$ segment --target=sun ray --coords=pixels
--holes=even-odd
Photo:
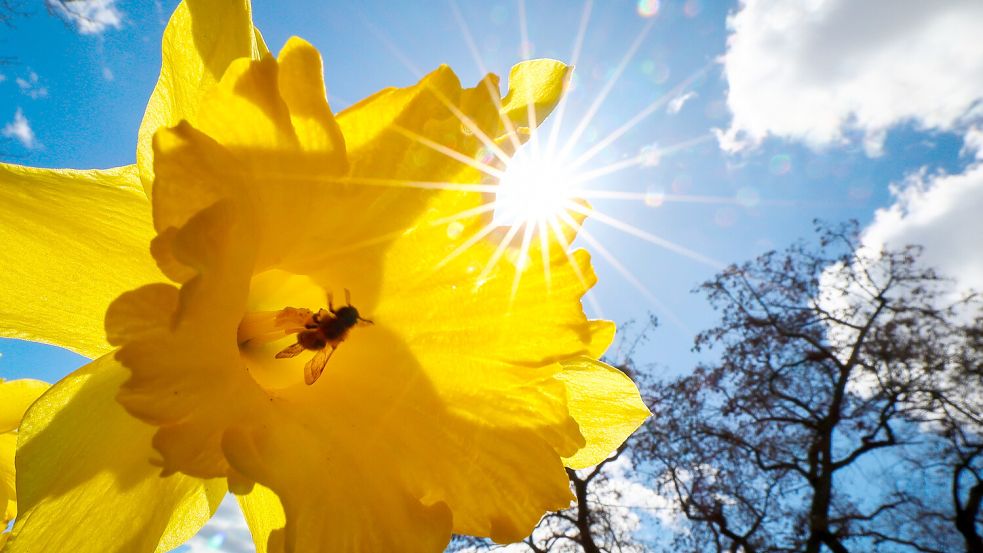
[[[731,196],[691,195],[669,194],[659,194],[659,201],[664,202],[723,205],[742,205],[742,201]],[[622,200],[645,201],[651,197],[650,193],[598,190],[578,190],[577,195],[586,199],[605,199]],[[758,201],[759,205],[791,207],[803,205],[799,202],[792,200],[769,200],[763,199]]]
[[[560,226],[561,216],[548,218],[547,222],[552,229],[557,240],[568,263],[585,292],[584,296],[587,300],[594,313],[598,316],[602,316],[603,311],[599,303],[594,295],[590,293],[591,287],[576,261],[573,257],[571,251],[571,244],[567,240],[562,228]],[[568,225],[575,230],[580,230],[580,226],[567,215]]]
[[[384,44],[387,50],[396,57],[399,62],[416,78],[421,78],[424,74],[420,68],[413,63],[399,47],[394,44],[390,38],[377,27],[372,22],[356,4],[356,11],[360,20],[374,37]]]
[[[427,87],[450,112],[471,132],[503,163],[507,163],[508,157],[502,149],[468,117],[456,106],[452,104],[440,90],[432,86]],[[383,32],[366,18],[359,9],[359,15],[363,23],[376,38],[380,40],[387,49],[418,79],[423,77],[423,73]]]
[[[675,325],[689,334],[692,333],[683,320],[667,305],[659,299],[597,239],[582,227],[578,235],[605,259],[612,267],[647,299]],[[577,224],[567,213],[562,216],[567,220],[569,224]]]
[[[583,117],[560,151],[559,158],[567,156],[590,124],[603,103],[606,99],[646,37],[656,19],[650,19],[636,37],[611,76],[592,103]]]
[[[528,222],[523,226],[523,234],[518,256],[516,260],[512,286],[510,296],[509,306],[511,308],[517,294],[522,275],[525,270],[528,263],[526,259],[529,253],[531,237],[536,228],[538,223],[534,221]]]
[[[655,100],[626,122],[579,156],[572,162],[571,167],[576,168],[581,166],[609,146],[615,141],[672,99],[676,97],[691,84],[706,73],[709,66],[705,66],[692,74],[672,89]]]
[[[578,64],[582,49],[593,5],[593,0],[585,0],[571,57],[570,65],[574,68]],[[557,141],[563,121],[569,97],[568,94],[564,94],[562,99],[556,110],[554,117],[554,123],[549,135],[546,150],[547,154],[551,155],[555,152]]]
[[[504,172],[487,164],[474,159],[464,154],[446,146],[440,144],[419,134],[398,125],[393,125],[394,129],[401,134],[415,140],[419,143],[460,162],[464,163],[487,175],[500,180]]]
[[[613,218],[593,208],[588,208],[575,202],[568,202],[568,209],[587,216],[596,221],[614,228],[658,246],[718,270],[724,268],[725,264],[704,255],[642,230],[636,227]]]
[[[432,90],[438,98],[459,121],[500,161],[503,165],[507,164],[510,158],[506,152],[493,140],[483,131],[477,125],[474,121],[455,106],[440,92],[433,87]]]
[[[539,157],[539,131],[537,123],[537,114],[532,89],[527,89],[527,118],[530,135],[529,144],[535,157]],[[531,44],[529,40],[528,27],[528,21],[525,0],[518,0],[518,18],[520,30],[520,35],[522,55],[524,60],[529,60],[531,57]]]
[[[450,223],[494,211],[498,202],[492,201],[457,213],[427,222],[425,227],[432,227]],[[387,233],[353,243],[347,244],[342,247],[336,249],[332,249],[331,253],[335,255],[354,251],[391,240],[407,233],[406,229]]]
[[[644,164],[651,156],[656,155],[660,157],[664,157],[676,152],[704,142],[708,142],[714,138],[712,134],[706,134],[666,147],[657,149],[655,152],[642,153],[636,156],[617,161],[611,164],[578,174],[574,183],[578,184],[617,172],[632,167]],[[571,164],[572,168],[577,165]]]
[[[340,181],[349,184],[356,184],[370,186],[376,186],[451,191],[477,193],[496,193],[498,189],[497,185],[443,182],[417,181],[363,177],[347,177]],[[290,177],[282,177],[277,173],[278,177],[288,181]],[[297,177],[304,180],[312,180],[306,177]],[[324,179],[328,180],[338,180],[336,179]]]
[[[489,235],[499,226],[493,222],[489,222],[473,235],[464,242],[460,244],[446,256],[439,261],[433,268],[430,274],[442,268],[469,249],[475,244]]]
[[[515,236],[522,226],[518,225],[511,225],[506,232],[505,236],[500,240],[493,254],[486,263],[484,267],[476,280],[476,287],[480,287],[487,279],[507,249],[511,244]]]
[[[537,228],[539,237],[542,260],[544,271],[544,279],[548,295],[552,290],[552,283],[550,262],[551,258],[550,252],[549,231],[546,222],[540,222]]]
[[[520,30],[520,37],[521,43],[520,47],[522,52],[523,59],[528,60],[531,56],[531,52],[529,40],[527,18],[525,0],[518,0],[518,19]]]
[[[450,7],[457,23],[465,39],[467,45],[474,61],[483,75],[488,74],[487,68],[481,56],[469,27],[461,12],[456,0],[449,0]],[[502,113],[502,105],[499,97],[500,91],[496,89],[488,79],[482,79],[499,112],[499,116],[506,130],[507,135],[514,151],[518,151],[522,144],[518,137],[518,133],[512,121]]]

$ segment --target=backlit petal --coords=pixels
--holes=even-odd
[[[5,381],[0,378],[0,433],[10,432],[16,429],[28,407],[42,394],[49,388],[49,384],[38,380],[24,379]]]
[[[4,526],[17,515],[15,476],[15,453],[17,438],[16,430],[26,410],[49,386],[46,382],[28,379],[5,381],[0,378],[0,512],[2,516],[0,523]]]
[[[103,331],[103,315],[108,304],[122,292],[143,284],[164,279],[151,258],[148,245],[153,235],[149,203],[141,190],[133,167],[86,171],[59,169],[40,169],[0,164],[0,315],[0,335],[58,345],[90,357],[98,356],[110,350]]]
[[[20,428],[20,446],[17,453],[17,485],[20,511],[5,553],[53,551],[138,553],[169,550],[190,538],[212,514],[225,493],[224,481],[206,482],[182,475],[161,478],[153,460],[159,457],[149,445],[154,428],[128,415],[113,399],[126,373],[111,357],[104,357],[67,376],[40,398],[28,412]]]
[[[590,344],[588,350],[588,356],[595,359],[600,359],[607,351],[610,347],[615,337],[616,331],[616,326],[612,321],[602,320],[591,320],[589,322],[591,333]]]
[[[151,140],[157,130],[194,116],[198,111],[201,95],[217,83],[233,60],[242,57],[257,59],[263,54],[268,52],[260,34],[253,26],[249,0],[185,0],[179,4],[168,23],[163,38],[161,74],[150,99],[138,133],[137,161],[143,185],[149,197],[153,181],[153,164]]]
[[[17,437],[16,433],[1,433],[0,438],[0,513],[2,517],[0,521],[4,527],[17,515],[14,461]]]
[[[562,362],[563,370],[557,377],[567,388],[569,409],[586,440],[586,446],[563,460],[567,466],[576,469],[584,468],[598,464],[606,458],[639,427],[650,414],[640,397],[637,387],[622,371],[587,357],[582,357]]]
[[[279,497],[269,488],[256,484],[249,493],[236,496],[254,542],[257,553],[276,553],[282,550],[282,529],[285,524],[285,517]],[[273,545],[269,543],[271,538],[275,541]],[[280,530],[279,534],[274,532]]]
[[[573,68],[555,60],[545,59],[537,59],[522,62],[514,66],[509,74],[510,92],[502,100],[502,111],[516,126],[537,127],[551,112],[560,100],[566,89]]]

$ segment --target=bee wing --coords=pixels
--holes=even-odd
[[[321,375],[327,363],[334,352],[334,347],[329,350],[326,348],[318,351],[314,357],[305,364],[305,381],[307,385],[312,385]]]
[[[282,350],[275,355],[275,358],[279,359],[284,358],[291,358],[301,353],[305,350],[304,346],[298,342],[293,344]]]

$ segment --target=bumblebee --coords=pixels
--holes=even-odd
[[[328,293],[328,310],[321,309],[310,317],[304,328],[297,335],[297,342],[278,352],[275,357],[278,359],[295,357],[306,350],[317,351],[314,357],[305,364],[305,383],[310,386],[320,377],[327,363],[337,347],[347,338],[352,328],[356,326],[370,325],[374,322],[361,317],[357,309],[351,305],[350,292],[345,290],[346,305],[337,309],[334,308],[332,295]]]

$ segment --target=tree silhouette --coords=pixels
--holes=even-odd
[[[678,379],[645,387],[654,416],[640,437],[641,456],[651,460],[651,476],[661,491],[674,498],[690,529],[675,536],[675,550],[765,552],[792,551],[953,551],[959,548],[979,553],[981,520],[981,376],[980,303],[975,296],[954,298],[948,282],[917,263],[919,248],[875,252],[859,247],[855,224],[837,228],[821,227],[818,249],[802,243],[726,270],[699,288],[722,317],[719,325],[697,335],[695,350],[720,349],[719,358]]]

